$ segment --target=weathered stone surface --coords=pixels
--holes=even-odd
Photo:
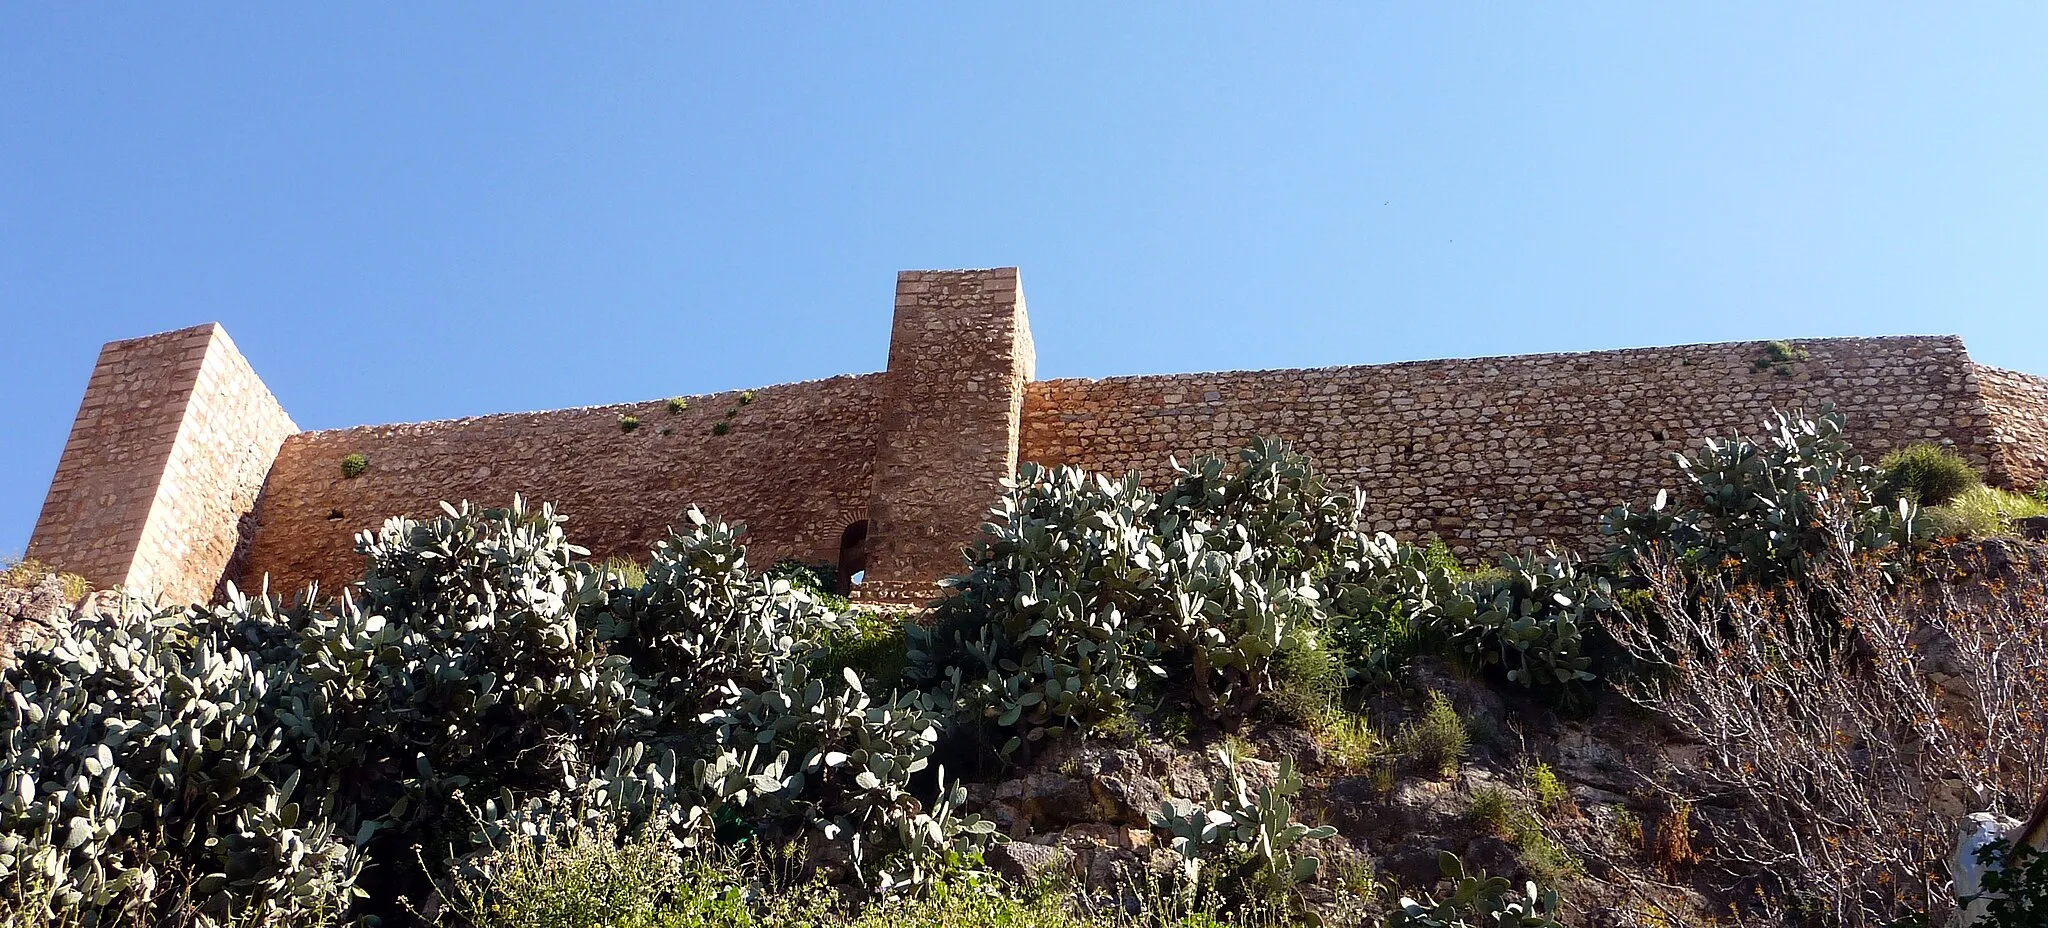
[[[0,669],[11,665],[14,653],[34,647],[48,640],[62,624],[70,620],[75,605],[65,596],[62,583],[52,575],[29,589],[0,589]]]
[[[1016,807],[1035,829],[1056,830],[1075,823],[1100,821],[1106,811],[1097,800],[1087,781],[1054,773],[1036,772],[999,784],[994,795],[995,800]]]
[[[1073,864],[1073,854],[1067,849],[1017,841],[992,846],[985,854],[985,860],[993,871],[1016,884],[1024,886],[1036,886],[1067,871]]]
[[[1976,383],[1997,443],[2004,459],[2006,482],[2022,491],[2029,491],[2048,482],[2048,379],[1982,365],[1974,365]]]

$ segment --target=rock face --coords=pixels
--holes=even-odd
[[[55,576],[46,576],[32,587],[0,590],[0,667],[10,666],[17,652],[48,640],[64,623],[68,623],[83,605],[70,601],[60,579]],[[89,597],[84,607],[90,607],[95,598]]]

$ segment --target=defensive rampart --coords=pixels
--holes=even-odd
[[[1414,362],[1376,366],[1041,381],[1028,387],[1022,456],[1040,462],[1163,477],[1167,457],[1231,453],[1250,435],[1287,436],[1336,481],[1362,488],[1377,528],[1410,537],[1437,534],[1461,550],[1486,552],[1556,543],[1583,547],[1597,542],[1599,514],[1619,502],[1641,500],[1675,480],[1668,455],[1695,448],[1704,437],[1756,431],[1771,411],[1833,407],[1845,414],[1858,445],[1870,455],[1915,439],[1948,443],[1988,472],[2002,473],[2005,463],[1977,396],[1973,366],[1956,338],[1819,339],[1797,343],[1804,360],[1773,361],[1765,343],[1752,342],[1582,353]]]
[[[843,575],[865,570],[861,598],[917,601],[955,568],[1001,482],[1023,459],[1165,480],[1167,458],[1230,453],[1255,434],[1282,437],[1314,456],[1330,477],[1363,489],[1376,527],[1412,538],[1437,534],[1468,556],[1551,544],[1596,545],[1598,515],[1619,501],[1643,499],[1674,479],[1667,457],[1713,436],[1755,431],[1774,410],[1837,408],[1867,456],[1910,441],[1946,442],[1997,482],[2024,489],[2048,478],[2048,379],[1975,365],[1955,337],[1914,337],[1755,342],[1294,370],[1033,381],[1034,347],[1016,268],[901,273],[886,371],[689,398],[675,411],[664,401],[299,433],[217,325],[106,345],[54,479],[28,554],[95,582],[179,600],[205,599],[223,579],[290,593],[311,582],[340,583],[360,573],[352,537],[394,515],[431,516],[442,499],[503,506],[516,493],[567,513],[571,537],[597,555],[642,558],[690,506],[745,525],[756,565],[786,557],[835,562]]]
[[[569,537],[597,557],[626,556],[640,561],[694,503],[714,517],[746,524],[750,561],[763,566],[783,556],[837,562],[844,532],[867,518],[877,429],[880,375],[863,375],[685,398],[688,407],[672,414],[664,401],[299,433],[284,442],[265,490],[249,555],[235,574],[244,584],[268,575],[275,591],[294,591],[310,581],[337,582],[357,571],[352,536],[394,514],[432,515],[442,500],[504,506],[518,493],[532,503],[551,502],[567,517]],[[356,477],[345,476],[341,462],[352,453],[362,455],[366,467]],[[621,426],[626,415],[637,423],[629,432]]]

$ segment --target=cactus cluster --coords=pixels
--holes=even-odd
[[[1321,862],[1319,857],[1296,854],[1296,848],[1305,840],[1330,838],[1337,832],[1330,825],[1311,827],[1295,821],[1292,800],[1299,795],[1303,782],[1287,756],[1280,761],[1278,774],[1273,784],[1252,788],[1229,751],[1218,749],[1215,755],[1224,772],[1212,787],[1212,805],[1205,807],[1183,802],[1166,804],[1148,816],[1152,825],[1171,835],[1170,847],[1181,858],[1183,875],[1191,886],[1199,883],[1204,863],[1221,858],[1246,857],[1260,875],[1279,888],[1290,888],[1314,879]]]
[[[856,872],[873,886],[894,889],[974,861],[994,828],[959,814],[960,789],[917,776],[930,764],[940,716],[921,693],[872,697],[857,676],[819,675],[817,640],[850,624],[807,592],[748,571],[735,529],[695,513],[654,552],[643,582],[583,561],[552,509],[515,502],[503,510],[449,505],[437,520],[395,519],[356,540],[368,564],[363,579],[329,600],[310,590],[297,606],[231,590],[221,606],[104,617],[74,626],[0,676],[0,893],[61,922],[232,921],[309,924],[349,906],[357,874],[374,866],[383,884],[417,898],[472,853],[507,840],[561,840],[592,822],[660,823],[683,845],[718,840],[720,831],[815,837],[852,846]]]
[[[1911,500],[1883,503],[1882,474],[1855,455],[1845,433],[1844,417],[1825,407],[1816,415],[1777,413],[1761,441],[1743,437],[1707,440],[1697,454],[1674,457],[1686,484],[1680,500],[1662,490],[1646,508],[1619,506],[1605,515],[1601,530],[1616,541],[1610,559],[1622,566],[1652,551],[1698,567],[1715,568],[1734,561],[1750,579],[1769,581],[1798,576],[1812,556],[1827,546],[1843,542],[1857,552],[1881,550],[1910,541],[1916,511]],[[1847,538],[1835,539],[1828,525],[1839,520],[1851,527]],[[1831,512],[1847,518],[1830,521]]]
[[[1478,667],[1499,665],[1512,683],[1549,689],[1592,679],[1582,636],[1592,613],[1608,607],[1605,586],[1565,555],[1503,559],[1500,570],[1469,576],[1420,549],[1362,529],[1362,497],[1328,487],[1305,457],[1272,440],[1258,440],[1229,461],[1211,458],[1173,465],[1175,480],[1162,492],[1148,491],[1134,476],[1118,480],[1076,469],[1025,465],[991,515],[965,575],[947,581],[956,594],[943,602],[933,626],[911,629],[912,679],[956,693],[962,711],[995,727],[1006,755],[1045,737],[1117,715],[1147,687],[1175,687],[1211,721],[1232,726],[1280,688],[1278,657],[1286,653],[1338,653],[1353,681],[1388,682],[1402,657],[1427,643],[1458,651]]]
[[[1557,917],[1561,912],[1558,894],[1553,890],[1541,889],[1531,880],[1518,892],[1507,879],[1479,872],[1468,874],[1462,861],[1454,854],[1442,852],[1439,857],[1440,870],[1451,891],[1440,901],[1426,894],[1421,900],[1404,896],[1386,924],[1391,928],[1559,928],[1565,927]]]

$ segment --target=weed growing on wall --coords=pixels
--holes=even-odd
[[[731,429],[730,423],[726,421],[720,421],[713,424],[710,430],[712,435],[721,436],[728,434]]]
[[[1761,353],[1752,363],[1753,369],[1759,372],[1770,371],[1779,376],[1792,376],[1795,364],[1809,359],[1809,354],[1806,349],[1790,342],[1779,340],[1772,340],[1764,343]]]
[[[622,433],[629,433],[639,428],[640,422],[636,415],[624,414],[618,418],[618,424]]]
[[[689,403],[685,398],[679,397],[671,397],[666,402],[666,406],[668,413],[672,415],[679,414],[685,411],[689,408]]]
[[[364,473],[369,467],[369,460],[362,453],[351,453],[343,457],[340,466],[344,479],[352,479]]]

